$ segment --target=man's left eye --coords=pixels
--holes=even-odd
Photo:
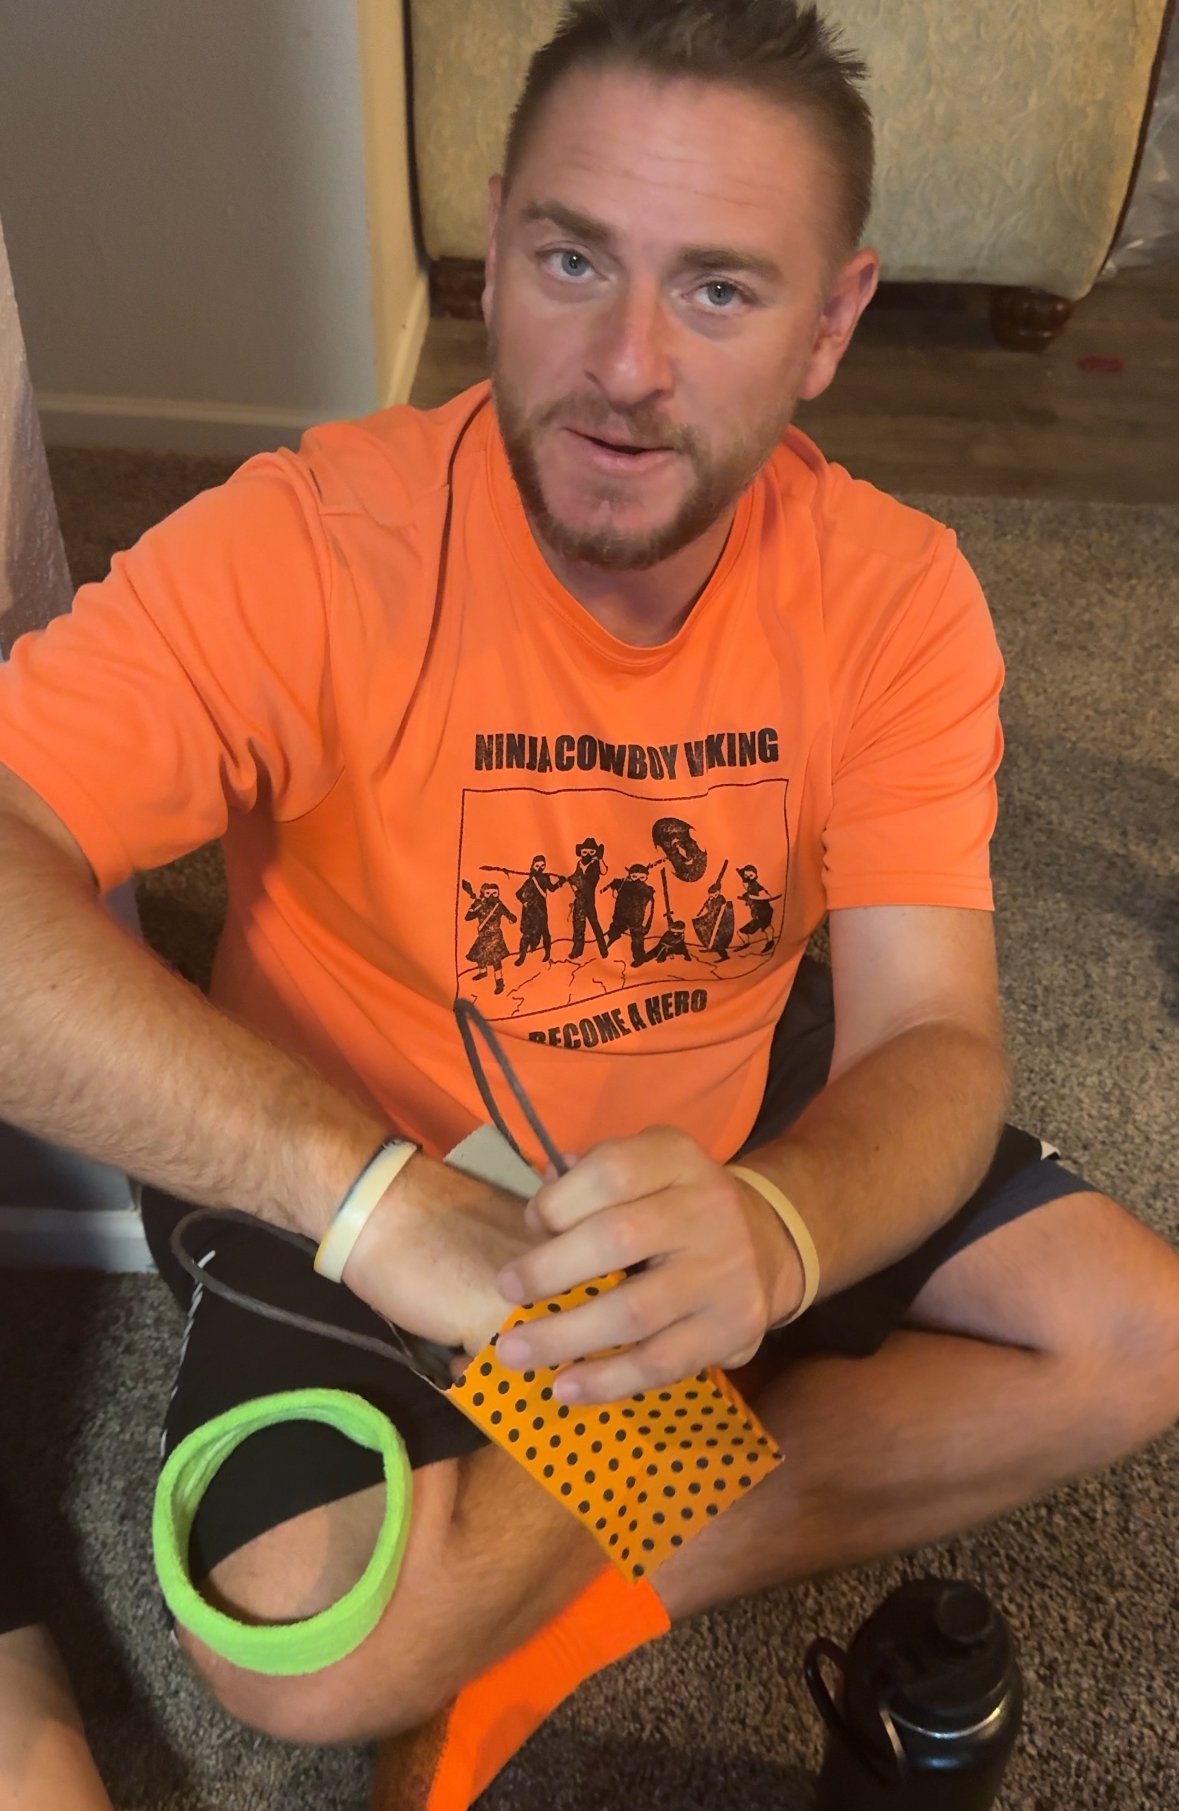
[[[701,292],[706,298],[711,309],[715,311],[728,311],[733,303],[744,299],[743,294],[731,280],[713,279],[701,286]]]

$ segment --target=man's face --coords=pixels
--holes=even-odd
[[[566,557],[621,570],[648,568],[699,538],[730,508],[772,452],[800,399],[825,389],[875,283],[875,258],[867,252],[844,268],[836,304],[831,305],[832,179],[807,123],[776,104],[736,89],[616,70],[574,72],[548,96],[505,198],[494,181],[485,314],[491,334],[493,396],[514,476],[537,533]]]

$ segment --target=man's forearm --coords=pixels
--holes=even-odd
[[[1006,1059],[993,1042],[972,1032],[941,1023],[912,1028],[869,1053],[827,1086],[785,1134],[742,1160],[771,1179],[794,1203],[812,1233],[821,1262],[820,1300],[883,1268],[916,1247],[969,1197],[987,1171],[1004,1120],[1009,1088]],[[779,1313],[789,1314],[795,1304],[786,1301]]]
[[[0,1118],[206,1205],[240,1207],[318,1239],[346,1189],[389,1128],[365,1108],[209,1004],[106,916],[78,866],[32,827],[6,814],[0,824]]]

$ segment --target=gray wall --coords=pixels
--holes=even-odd
[[[357,14],[352,0],[2,0],[0,31],[0,203],[34,384],[50,435],[60,437],[54,415],[107,414],[311,419],[366,411],[377,405]]]

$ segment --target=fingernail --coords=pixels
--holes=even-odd
[[[531,1358],[531,1348],[526,1339],[514,1333],[501,1336],[497,1345],[497,1353],[502,1362],[512,1366],[526,1366]]]
[[[582,1397],[581,1385],[573,1378],[562,1376],[556,1379],[552,1387],[554,1396],[557,1400],[565,1402],[573,1402],[580,1401]]]
[[[501,1272],[497,1278],[497,1287],[502,1296],[506,1299],[518,1303],[523,1303],[523,1293],[518,1275],[509,1269]]]

